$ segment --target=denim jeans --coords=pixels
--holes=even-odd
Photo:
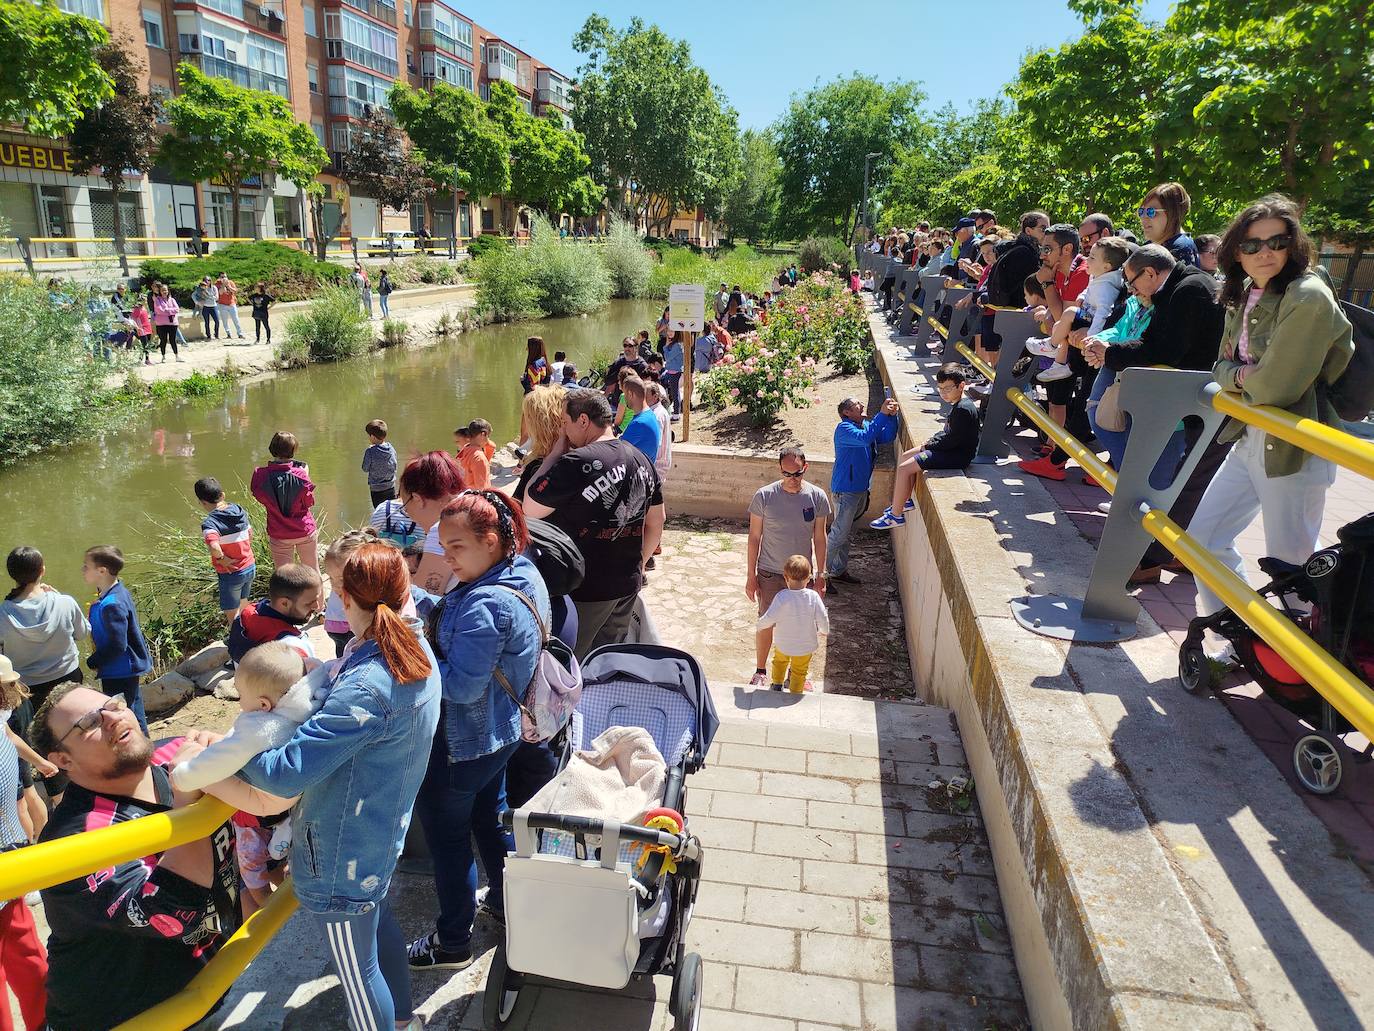
[[[214,327],[214,338],[218,338],[220,334],[220,322],[217,305],[207,304],[201,308],[201,313],[204,330],[204,335],[207,340],[211,338],[211,324],[213,321]]]
[[[838,492],[833,494],[834,502],[834,517],[827,539],[827,574],[831,576],[846,572],[849,559],[850,537],[854,523],[869,506],[869,492]]]
[[[378,296],[380,301],[380,305],[383,318],[389,318],[389,293],[379,293]]]
[[[683,371],[665,371],[662,376],[662,382],[668,391],[673,414],[680,414],[682,409],[680,392],[681,380],[683,375]]]
[[[450,763],[441,719],[425,777],[415,804],[433,860],[436,891],[439,903],[437,927],[440,948],[461,953],[469,948],[476,911],[477,871],[473,848],[474,838],[487,877],[492,903],[499,907],[503,898],[503,869],[505,856],[514,846],[510,835],[501,828],[499,817],[506,807],[505,778],[506,765],[520,743],[513,743],[493,753],[472,760]]]
[[[387,901],[383,900],[367,912],[356,915],[342,912],[311,913],[323,933],[342,985],[352,1027],[391,1031],[396,1020],[408,1021],[412,1016],[410,973],[406,953],[406,942]]]
[[[243,339],[243,332],[239,319],[236,306],[232,304],[217,304],[217,310],[220,323],[223,327],[226,338],[229,332],[229,326],[231,322],[238,337]]]

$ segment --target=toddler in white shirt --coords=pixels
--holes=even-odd
[[[800,693],[808,687],[806,677],[813,654],[819,646],[819,638],[829,633],[828,614],[818,593],[808,586],[812,573],[811,563],[804,555],[792,555],[783,566],[786,589],[778,593],[766,611],[758,620],[757,629],[774,628],[770,689],[781,691],[785,677],[790,692]]]

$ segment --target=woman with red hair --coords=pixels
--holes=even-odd
[[[415,584],[431,594],[442,595],[451,585],[451,573],[444,559],[444,552],[439,542],[438,529],[439,518],[445,507],[463,491],[466,485],[461,468],[456,459],[445,451],[434,450],[409,461],[399,477],[399,494],[404,514],[419,527],[427,531],[424,543],[424,553],[414,577]]]
[[[521,505],[497,490],[466,491],[444,508],[438,529],[445,559],[460,585],[447,594],[431,618],[431,639],[441,672],[444,714],[416,806],[432,856],[440,909],[435,930],[410,945],[411,967],[460,969],[472,963],[471,937],[478,906],[474,837],[489,883],[483,910],[503,922],[503,866],[509,843],[498,819],[506,806],[505,779],[507,764],[521,742],[521,713],[516,702],[532,679],[550,619],[549,592],[532,561],[523,554],[530,542]]]
[[[324,932],[348,1002],[351,1027],[421,1027],[412,1012],[405,940],[387,904],[387,889],[402,847],[440,713],[440,674],[433,652],[421,634],[419,621],[400,615],[409,597],[409,574],[399,549],[381,542],[358,547],[344,565],[339,589],[353,636],[339,660],[322,707],[299,727],[286,745],[257,754],[239,773],[248,783],[282,797],[301,795],[294,820],[293,887],[303,909],[311,913]]]

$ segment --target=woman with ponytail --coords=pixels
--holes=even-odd
[[[445,561],[460,584],[445,596],[431,617],[431,637],[442,678],[443,715],[416,806],[433,858],[439,910],[436,930],[410,944],[411,967],[460,969],[472,963],[471,936],[478,907],[474,837],[489,884],[483,910],[503,922],[503,866],[509,843],[498,819],[506,806],[505,767],[521,741],[521,713],[500,677],[520,696],[531,681],[543,643],[540,623],[547,628],[550,618],[549,594],[534,564],[523,555],[530,541],[521,505],[501,492],[468,490],[444,507],[438,525]]]
[[[388,885],[403,843],[440,715],[440,671],[418,620],[400,615],[409,598],[409,575],[400,550],[381,542],[361,545],[344,563],[339,589],[353,637],[337,662],[324,706],[301,725],[287,745],[258,754],[239,774],[252,785],[279,796],[302,795],[293,821],[292,878],[298,901],[319,922],[341,979],[353,1029],[420,1029],[421,1021],[413,1015],[404,938],[386,903]]]

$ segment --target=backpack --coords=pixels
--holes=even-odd
[[[557,526],[543,519],[529,518],[527,524],[531,545],[529,555],[544,581],[551,596],[569,595],[581,585],[585,574],[585,560],[570,537]]]
[[[426,532],[404,515],[403,507],[398,504],[383,503],[387,505],[384,525],[379,530],[379,535],[382,539],[394,543],[403,548],[424,539]]]
[[[1338,379],[1326,388],[1326,395],[1340,417],[1347,422],[1358,422],[1365,419],[1374,408],[1374,311],[1340,300],[1340,308],[1351,323],[1354,348],[1350,361]]]

